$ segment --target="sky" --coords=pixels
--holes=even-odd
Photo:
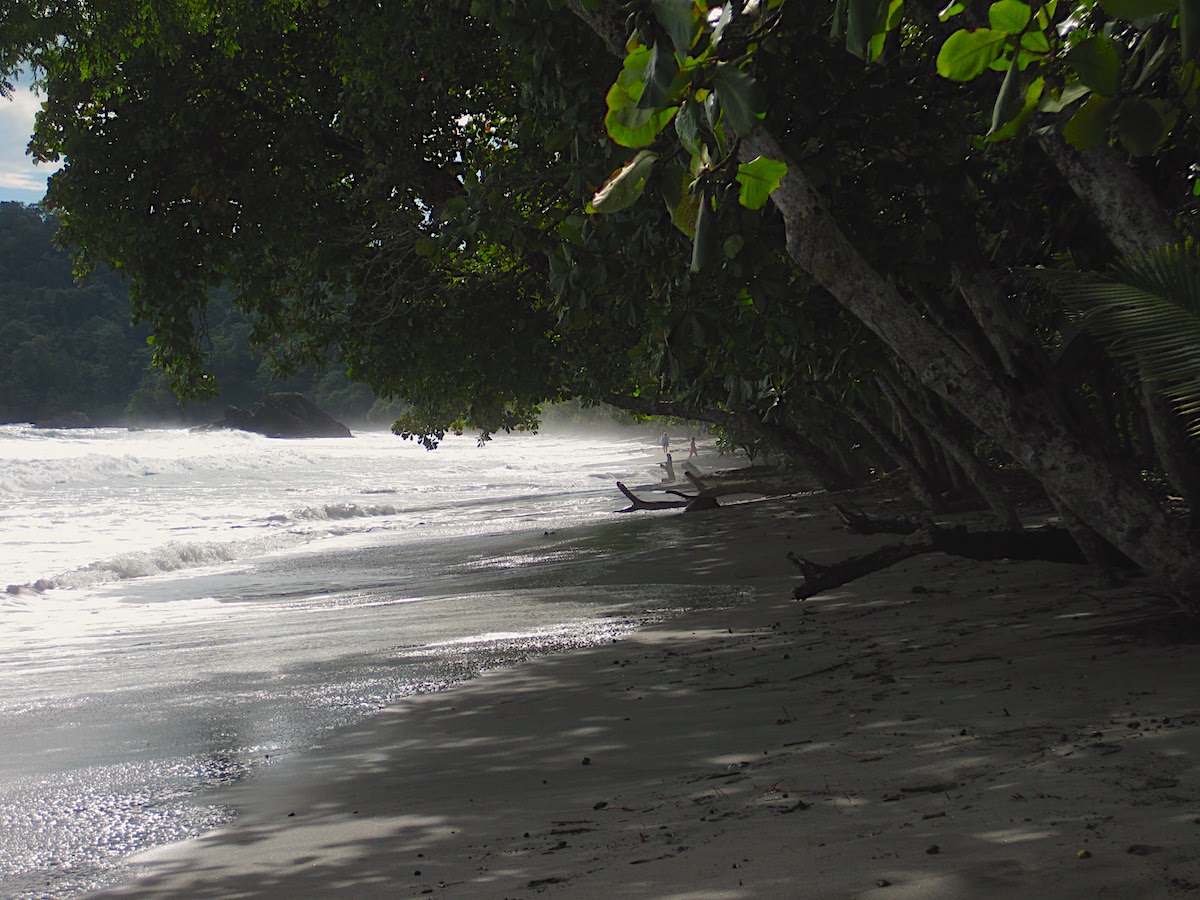
[[[45,193],[47,179],[57,167],[45,164],[35,165],[25,151],[33,128],[34,116],[42,101],[28,88],[29,76],[25,75],[17,80],[15,97],[11,100],[0,98],[0,201],[19,201],[32,204],[41,200]]]

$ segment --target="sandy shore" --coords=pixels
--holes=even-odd
[[[605,647],[546,658],[488,675],[450,691],[413,699],[301,758],[213,798],[241,810],[236,824],[191,842],[141,855],[128,883],[105,897],[219,897],[690,898],[696,900],[751,898],[1159,898],[1200,894],[1200,631],[1136,584],[1105,588],[1080,567],[1026,562],[979,563],[930,554],[801,603],[789,599],[795,581],[786,550],[827,562],[870,549],[889,539],[854,537],[835,526],[824,499],[792,497],[693,514],[669,513],[680,538],[673,550],[631,556],[603,583],[737,584],[752,598],[743,607],[676,619]]]

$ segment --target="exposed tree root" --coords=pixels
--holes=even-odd
[[[920,527],[920,523],[914,519],[904,518],[873,518],[868,516],[860,510],[843,504],[834,504],[834,508],[845,525],[847,530],[852,533],[866,535],[885,533],[907,535],[915,533]]]
[[[1067,530],[1046,525],[1035,529],[971,532],[962,527],[945,528],[934,525],[925,525],[901,542],[885,546],[869,553],[829,565],[818,564],[789,552],[788,557],[804,577],[804,583],[795,588],[793,597],[801,600],[840,586],[918,555],[937,552],[978,560],[1013,559],[1033,559],[1054,562],[1082,564],[1088,562]]]

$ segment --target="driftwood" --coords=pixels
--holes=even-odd
[[[616,482],[618,488],[630,501],[631,505],[619,511],[622,512],[683,508],[687,511],[696,511],[720,507],[716,498],[720,491],[707,486],[689,469],[685,469],[685,475],[697,489],[698,493],[694,495],[688,495],[674,489],[666,489],[664,493],[672,494],[681,499],[659,501],[645,500],[637,496],[622,482]]]
[[[683,498],[679,500],[652,501],[644,500],[635,495],[626,485],[619,481],[615,483],[618,488],[630,501],[631,505],[620,512],[626,512],[640,510],[653,510],[673,508],[684,508],[688,506],[693,498],[688,498],[676,491],[667,491]]]
[[[660,488],[661,492],[677,496],[679,500],[644,500],[621,482],[617,482],[617,486],[630,501],[631,505],[620,512],[677,508],[694,511],[719,508],[718,497],[737,494],[758,494],[766,496],[779,495],[781,491],[779,483],[768,480],[738,478],[735,473],[729,477],[716,476],[717,482],[710,482],[699,477],[694,466],[689,463],[683,463],[684,475],[696,490],[696,494],[688,494],[669,488]]]
[[[804,577],[804,583],[795,587],[793,598],[802,600],[821,592],[835,588],[918,555],[937,552],[978,560],[1013,559],[1033,559],[1055,562],[1085,564],[1087,560],[1066,529],[1048,526],[1031,529],[971,532],[962,527],[947,528],[928,524],[901,542],[885,546],[869,553],[828,565],[815,563],[790,552],[786,555]]]

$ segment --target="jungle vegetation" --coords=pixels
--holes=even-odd
[[[319,405],[350,422],[386,426],[391,420],[378,418],[384,406],[365,385],[353,383],[336,367],[305,367],[287,380],[280,380],[248,342],[251,324],[223,291],[214,292],[207,309],[206,358],[220,385],[220,394],[205,401],[185,403],[168,388],[165,373],[152,364],[148,326],[131,322],[129,291],[124,279],[104,269],[81,283],[73,276],[71,256],[54,245],[58,217],[39,208],[18,203],[0,203],[0,344],[5,350],[0,356],[0,423],[89,422],[100,425],[172,425],[205,423],[221,418],[226,405],[249,406],[271,391],[295,390],[311,396]]]
[[[1163,583],[1187,609],[1200,610],[1195,508],[1200,482],[1194,426],[1198,361],[1194,329],[1149,327],[1156,301],[1195,319],[1200,0],[752,0],[744,5],[693,0],[396,0],[272,0],[96,0],[65,4],[12,0],[0,13],[0,72],[31,65],[47,95],[31,148],[39,158],[64,162],[46,197],[82,270],[108,268],[128,279],[135,316],[150,325],[155,357],[175,391],[201,396],[215,388],[200,322],[215,288],[224,288],[252,324],[249,339],[285,367],[336,356],[356,380],[410,405],[395,430],[433,444],[458,420],[491,432],[530,424],[545,401],[574,398],[735,428],[781,449],[827,487],[856,483],[862,453],[883,454],[906,473],[915,496],[935,511],[952,495],[977,494],[1010,526],[1018,522],[1002,473],[1019,468],[1037,483],[1089,554],[1109,544]],[[1109,301],[1140,323],[1092,312]]]

